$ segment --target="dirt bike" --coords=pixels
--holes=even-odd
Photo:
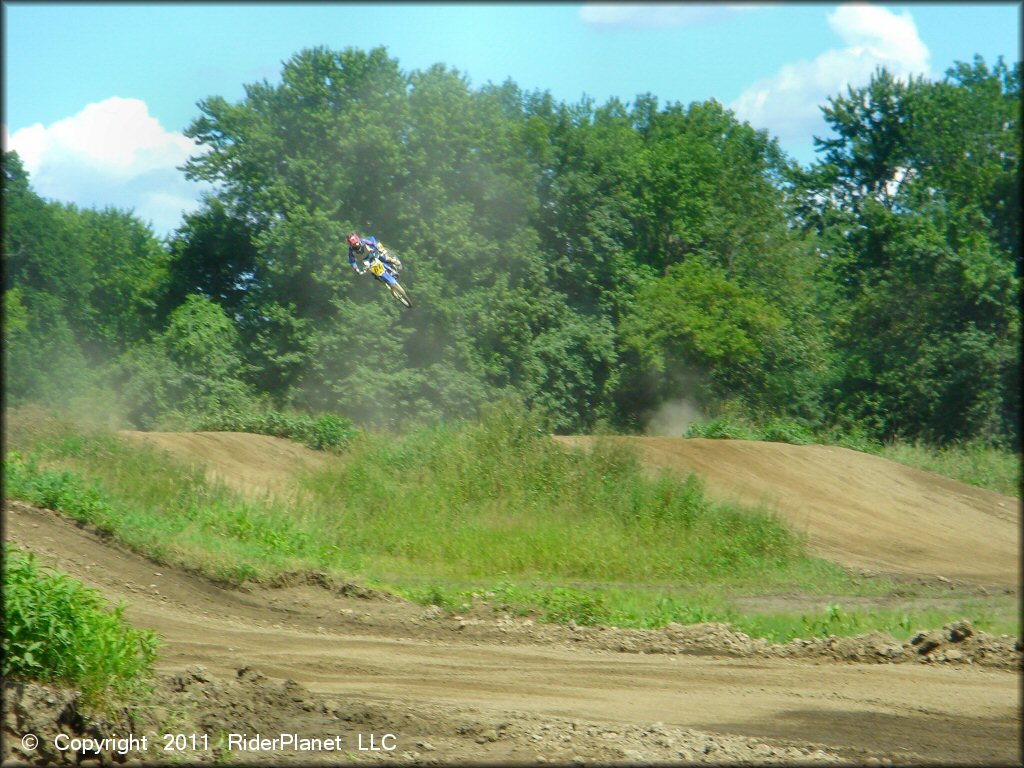
[[[398,282],[399,273],[392,265],[382,260],[379,255],[374,254],[368,259],[363,261],[363,265],[368,269],[375,278],[384,282],[394,297],[407,308],[412,308],[411,301],[406,291]]]

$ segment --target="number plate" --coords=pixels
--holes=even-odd
[[[384,273],[385,269],[383,263],[379,261],[375,261],[375,262],[371,264],[370,269],[371,273],[379,277]]]

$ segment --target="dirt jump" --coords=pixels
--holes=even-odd
[[[769,508],[795,530],[806,534],[812,553],[860,571],[926,580],[940,578],[987,586],[1018,586],[1020,577],[1019,504],[1017,500],[867,454],[835,446],[784,444],[734,440],[689,439],[660,437],[610,437],[636,446],[649,466],[702,477],[711,496]],[[583,448],[592,444],[593,437],[558,437],[563,444]]]
[[[892,764],[897,763],[1020,764],[1019,642],[955,625],[903,645],[886,636],[792,642],[776,647],[714,624],[646,630],[544,625],[479,609],[460,615],[418,606],[317,573],[282,577],[275,585],[234,589],[154,563],[51,511],[7,501],[4,520],[8,539],[128,607],[125,617],[164,636],[157,706],[140,720],[157,740],[172,727],[205,737],[174,753],[133,751],[128,758],[193,762],[226,759],[239,763],[388,761],[479,764],[699,762]],[[710,493],[766,503],[808,536],[813,548],[834,560],[881,573],[925,575],[1017,589],[1017,501],[839,449],[638,438],[650,462],[704,475]],[[232,434],[182,435],[128,435],[204,464],[209,473],[257,495],[284,491],[295,472],[324,460],[321,455],[275,438]],[[31,762],[76,762],[79,756],[58,751],[28,753],[16,743],[31,728],[42,730],[70,705],[57,691],[8,686],[4,758]]]

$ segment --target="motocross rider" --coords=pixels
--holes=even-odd
[[[361,261],[365,259],[371,259],[375,256],[379,256],[381,260],[390,265],[397,271],[401,271],[401,263],[399,259],[393,256],[373,237],[366,239],[361,238],[357,233],[353,232],[347,237],[349,264],[360,276],[368,270],[360,267]]]

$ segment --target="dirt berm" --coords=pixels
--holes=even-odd
[[[461,616],[424,608],[318,574],[295,574],[270,587],[227,589],[194,575],[154,563],[57,514],[12,501],[4,506],[7,538],[126,606],[126,618],[163,635],[157,705],[137,715],[132,734],[151,734],[150,749],[128,755],[161,762],[230,759],[233,763],[380,760],[445,763],[628,763],[659,762],[1020,764],[1019,645],[1013,638],[994,638],[954,624],[903,645],[886,636],[770,646],[715,624],[655,631],[546,626],[482,609]],[[30,686],[5,688],[4,756],[37,763],[76,762],[91,755],[55,750],[55,735],[127,735],[125,722],[83,724],[68,693]],[[208,469],[261,493],[319,455],[267,437],[224,435],[201,440]],[[272,445],[277,458],[264,477],[244,479],[228,468],[243,452],[258,453]],[[246,750],[256,737],[336,738],[336,749],[284,747]],[[163,752],[162,732],[208,736],[176,755]],[[930,546],[912,523],[898,530],[908,552]],[[1015,573],[979,566],[983,581],[1016,585]],[[1012,535],[1013,521],[977,510],[978,521],[996,520],[1000,534]],[[921,505],[952,503],[938,484]],[[20,739],[31,730],[42,740],[35,750],[26,750]],[[182,447],[197,438],[146,437]],[[965,552],[966,561],[986,558],[988,548]],[[123,756],[108,749],[104,759],[118,762]]]

